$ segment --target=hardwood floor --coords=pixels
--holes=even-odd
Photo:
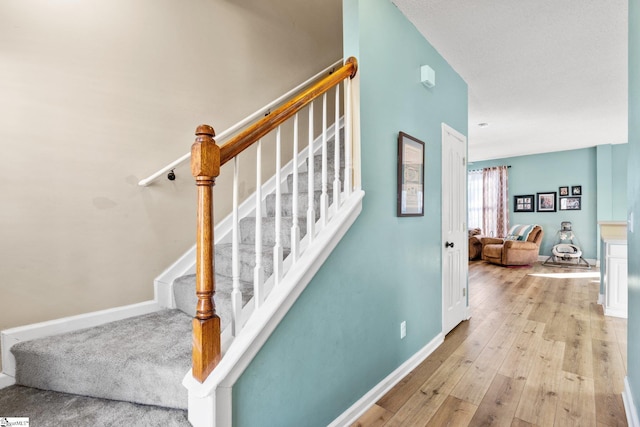
[[[469,287],[471,319],[462,323],[447,336],[443,344],[381,399],[353,425],[362,427],[421,426],[597,426],[627,426],[621,395],[626,369],[626,320],[604,316],[601,306],[597,304],[599,285],[598,272],[544,267],[538,264],[531,268],[504,268],[477,261],[469,264]]]

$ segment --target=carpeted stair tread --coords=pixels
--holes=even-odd
[[[333,153],[335,149],[335,136],[330,136],[327,140],[327,151],[329,156],[333,156]],[[343,156],[344,152],[345,140],[344,132],[344,128],[340,128],[339,135],[340,140],[339,144],[341,153]],[[318,141],[313,144],[314,151],[316,154],[321,152],[321,148],[322,144],[321,141]]]
[[[173,291],[176,304],[176,308],[192,317],[195,317],[197,300],[196,290],[195,275],[191,274],[176,278],[173,283]],[[221,331],[230,323],[231,317],[231,293],[233,289],[233,283],[232,279],[227,277],[216,275],[215,283],[216,287],[216,291],[214,297],[216,308],[216,314],[221,318]],[[239,283],[242,294],[243,306],[252,298],[254,293],[253,282],[240,281]]]
[[[284,217],[290,217],[293,213],[293,195],[290,193],[283,193],[281,196],[281,215]],[[300,192],[298,195],[298,216],[305,219],[309,204],[309,196],[307,192]],[[275,196],[274,194],[268,194],[265,201],[266,209],[266,214],[269,216],[275,216],[276,209]],[[314,205],[315,217],[316,219],[320,217],[320,201],[322,193],[319,189],[314,192]],[[333,202],[333,191],[329,189],[328,194],[329,204]]]
[[[101,399],[15,385],[0,390],[0,417],[28,417],[31,426],[46,427],[66,426],[71,427],[95,427],[118,426],[147,427],[152,426],[179,427],[187,427],[191,425],[188,420],[186,411],[105,399]]]
[[[309,173],[305,171],[298,174],[298,189],[299,193],[308,193],[308,179]],[[322,171],[319,169],[314,169],[314,190],[322,190]],[[327,181],[327,188],[330,193],[333,188],[333,183],[335,178],[333,170],[329,171],[328,168]],[[293,189],[293,175],[289,174],[287,177],[287,187],[292,193]],[[342,190],[344,178],[344,169],[340,169],[340,174],[339,178],[341,182],[341,190]]]
[[[251,244],[238,244],[239,250],[240,280],[246,282],[253,282],[254,270],[256,258],[255,251],[255,245]],[[215,267],[216,275],[232,277],[232,244],[230,243],[216,245],[215,252]],[[273,272],[273,246],[263,246],[262,261],[265,279],[271,276]],[[289,254],[290,250],[283,247],[283,259]]]
[[[321,171],[322,165],[322,154],[316,154],[314,157],[314,171]],[[328,165],[327,163],[328,169],[333,174],[335,170],[335,160],[332,154],[328,157]],[[340,167],[343,168],[345,167],[344,151],[341,151],[340,163]],[[307,158],[306,163],[308,167],[309,161]]]
[[[157,312],[109,323],[91,328],[19,343],[10,348],[16,359],[16,380],[19,385],[102,398],[175,408],[187,409],[187,392],[181,383],[184,376],[191,366],[191,317],[179,310],[163,310]]]
[[[244,244],[255,244],[255,233],[256,217],[245,217],[239,221],[239,228],[240,242]],[[275,231],[275,217],[262,217],[262,245],[274,247],[276,234]],[[293,223],[293,217],[281,217],[280,241],[282,246],[289,249],[291,248],[291,230]],[[303,217],[298,217],[298,226],[300,230],[300,239],[306,234],[306,219]]]

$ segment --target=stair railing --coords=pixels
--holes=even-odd
[[[314,190],[313,101],[322,96],[322,193],[320,197],[320,227],[325,227],[330,217],[328,192],[327,137],[327,91],[336,87],[336,117],[334,125],[335,141],[335,175],[333,181],[333,206],[338,210],[340,198],[340,185],[344,186],[345,200],[352,190],[351,177],[353,166],[351,162],[351,116],[350,80],[357,73],[357,60],[351,56],[342,67],[297,94],[266,116],[240,131],[219,148],[216,144],[214,128],[203,124],[196,129],[196,138],[191,151],[191,167],[198,191],[196,251],[196,292],[198,300],[193,326],[193,336],[192,375],[202,384],[221,359],[220,319],[216,313],[213,298],[215,287],[213,219],[213,186],[222,166],[257,142],[256,230],[256,263],[254,271],[254,309],[258,308],[265,297],[264,270],[262,264],[261,210],[262,198],[261,168],[262,138],[274,130],[276,131],[276,206],[273,286],[277,286],[283,274],[283,253],[280,239],[281,227],[281,163],[281,125],[293,117],[294,123],[293,219],[291,248],[293,263],[300,255],[300,243],[298,223],[298,162],[298,112],[309,104],[308,189],[308,243],[313,240],[315,232]],[[238,226],[238,161],[234,160],[232,256],[233,280],[231,332],[235,337],[241,329],[242,296],[239,285]],[[345,81],[344,99],[345,127],[345,158],[344,185],[340,181],[339,102],[340,84]]]

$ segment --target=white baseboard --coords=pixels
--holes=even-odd
[[[2,365],[3,373],[11,377],[15,377],[15,370],[16,368],[15,359],[10,351],[11,347],[20,342],[92,327],[114,321],[158,311],[160,307],[156,301],[152,300],[146,302],[104,310],[27,325],[0,331],[0,340],[2,352]]]
[[[604,315],[607,316],[613,317],[624,318],[624,319],[628,318],[628,314],[626,309],[622,309],[608,308],[605,305],[604,310]]]
[[[628,381],[628,377],[625,377],[624,382],[624,390],[622,394],[622,397],[626,414],[627,420],[629,427],[640,427],[640,420],[631,391]]]
[[[360,417],[401,380],[421,363],[438,347],[443,343],[444,337],[442,332],[435,337],[425,346],[379,383],[331,423],[328,427],[339,427],[348,426],[356,422]]]
[[[11,376],[1,373],[0,374],[0,389],[2,389],[15,384],[15,378]]]

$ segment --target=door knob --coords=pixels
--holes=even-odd
[[[454,243],[452,242],[446,242],[445,244],[445,248],[452,248],[454,247]]]

